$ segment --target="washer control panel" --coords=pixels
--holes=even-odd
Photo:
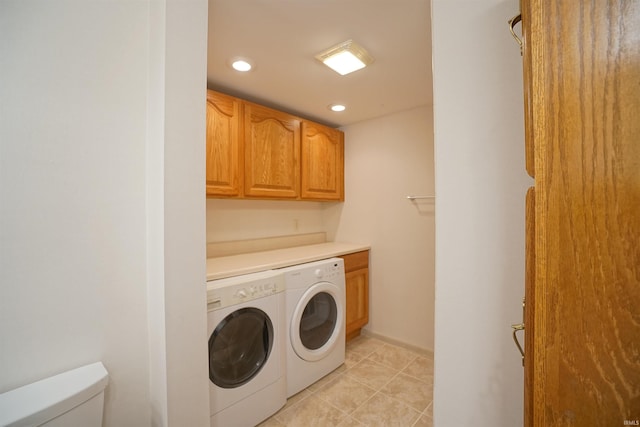
[[[207,298],[208,310],[215,310],[260,298],[268,297],[284,290],[284,281],[282,275],[278,272],[271,270],[267,271],[211,281],[207,282]]]

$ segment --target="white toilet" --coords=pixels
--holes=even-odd
[[[108,374],[102,363],[98,362],[88,365],[0,394],[0,427],[9,426],[13,427],[26,426],[67,427],[102,427],[102,422],[104,402],[104,390],[108,382]]]

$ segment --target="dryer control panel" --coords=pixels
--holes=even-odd
[[[344,289],[345,284],[345,280],[344,261],[338,257],[324,260],[302,264],[282,269],[285,280],[285,285],[287,289],[308,288],[311,284],[324,281],[332,283]]]
[[[208,310],[214,310],[273,295],[284,290],[284,281],[281,273],[270,270],[262,272],[211,281],[207,282],[207,300]]]
[[[345,273],[338,262],[333,263],[326,263],[323,265],[316,268],[313,273],[316,278],[319,279],[330,281],[335,278],[336,278]]]

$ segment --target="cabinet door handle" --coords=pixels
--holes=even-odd
[[[517,42],[520,48],[520,53],[522,57],[523,54],[523,42],[521,38],[516,34],[514,28],[522,19],[522,15],[518,14],[512,18],[508,21],[509,27],[509,29],[513,37]]]

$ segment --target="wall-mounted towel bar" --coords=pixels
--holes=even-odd
[[[407,198],[407,199],[412,201],[420,199],[431,199],[435,200],[436,197],[434,196],[418,196],[410,195],[405,197]]]

